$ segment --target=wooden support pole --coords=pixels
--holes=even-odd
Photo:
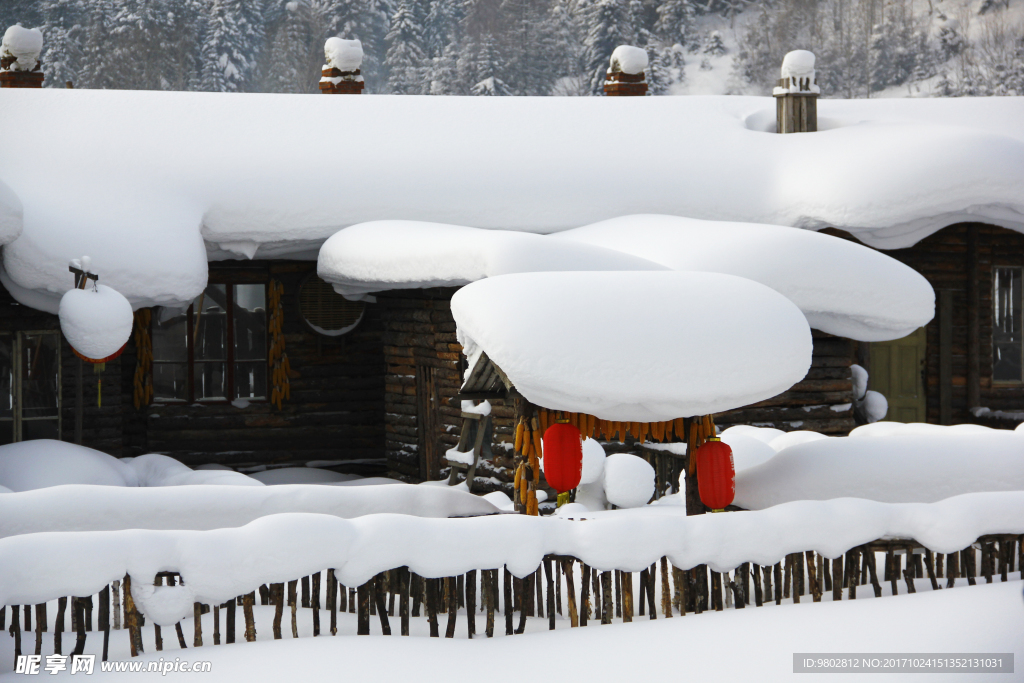
[[[960,576],[959,566],[960,552],[954,552],[947,555],[947,559],[946,576],[947,580],[946,587],[951,588],[955,587],[956,578]]]
[[[486,638],[492,638],[494,634],[496,603],[498,602],[497,583],[497,570],[483,570],[481,590],[484,598],[486,612],[485,631]]]
[[[613,580],[611,571],[601,572],[602,611],[601,620],[602,625],[612,623],[613,605],[612,585]]]
[[[58,599],[57,612],[53,637],[54,641],[54,654],[62,654],[62,635],[65,625],[65,614],[67,607],[67,597],[61,597]],[[2,620],[0,620],[0,629],[3,628]],[[2,613],[2,608],[0,608],[0,613]]]
[[[579,609],[579,625],[583,627],[587,625],[591,615],[591,567],[581,561],[581,593]]]
[[[255,642],[256,638],[256,631],[253,611],[255,599],[255,593],[253,592],[243,596],[243,608],[244,618],[246,626],[245,631],[245,638],[247,642]]]
[[[77,621],[77,636],[76,645],[72,655],[83,655],[86,642],[85,613],[84,615],[85,602],[83,598],[79,597],[72,597],[73,608],[75,612]]]
[[[815,560],[815,553],[812,551],[805,551],[805,559],[807,567],[808,582],[813,602],[820,602],[822,593],[817,580],[817,574]]]
[[[270,585],[270,600],[275,609],[272,627],[273,638],[276,640],[283,638],[282,629],[282,624],[285,600],[283,583],[275,583]]]
[[[648,584],[649,572],[648,568],[643,568],[639,574],[639,587],[640,591],[638,605],[638,616],[645,616],[647,600],[646,600]]]
[[[338,586],[333,567],[327,571],[326,603],[325,607],[329,613],[329,628],[332,636],[337,635],[337,608]]]
[[[125,623],[129,631],[130,649],[132,658],[144,652],[141,634],[141,628],[139,622],[139,614],[134,604],[134,600],[131,591],[131,577],[126,574],[123,582],[124,590],[124,602],[126,613]],[[74,609],[73,600],[72,602],[72,609]]]
[[[549,622],[549,630],[555,630],[556,626],[556,615],[555,602],[554,579],[551,559],[545,558],[543,562],[544,572],[546,580],[546,609]]]
[[[465,574],[465,599],[467,618],[467,635],[468,639],[472,639],[476,633],[476,612],[477,578],[477,574],[476,570],[471,570]]]
[[[580,620],[576,601],[573,570],[574,559],[565,559],[561,561],[562,572],[565,574],[566,586],[567,605],[571,628],[575,628],[580,626]],[[583,580],[583,589],[586,593],[586,577]]]
[[[931,584],[932,590],[940,590],[940,587],[938,583],[934,568],[934,563],[932,551],[926,549],[925,554],[924,561],[928,576]]]
[[[370,585],[373,579],[359,586],[357,590],[358,609],[357,626],[357,635],[370,635]]]
[[[912,574],[909,567],[903,570],[903,575],[905,579],[907,585],[908,593],[916,593],[916,591]]]
[[[320,606],[320,594],[321,572],[315,572],[311,578],[311,587],[310,606],[312,610],[313,636],[316,637],[320,635],[320,618],[319,614]]]
[[[43,631],[46,624],[45,603],[35,605],[36,626],[35,631],[35,644],[34,655],[42,655],[42,649]]]
[[[288,582],[288,602],[290,614],[291,631],[293,638],[298,638],[297,618],[298,598],[298,580],[293,580]]]
[[[506,635],[513,635],[513,603],[512,594],[513,578],[506,565],[504,571],[503,593],[504,599],[504,611]]]
[[[455,634],[458,604],[457,595],[457,583],[455,577],[445,577],[444,581],[447,598],[446,605],[448,614],[446,628],[445,638],[454,638]]]
[[[762,581],[761,576],[762,572],[760,566],[756,564],[752,565],[753,575],[753,585],[755,606],[759,607],[763,606],[763,600]]]
[[[847,572],[846,577],[848,585],[848,599],[856,599],[856,593],[859,582],[859,560],[858,549],[855,548],[847,552]]]
[[[519,624],[514,632],[517,634],[521,634],[525,632],[528,613],[528,597],[532,596],[532,592],[533,588],[532,581],[534,574],[530,573],[522,581],[522,588],[519,593],[520,597],[520,604],[518,605],[520,612]]]
[[[399,571],[399,606],[400,632],[402,636],[408,636],[410,624],[410,570],[406,567],[402,567]]]
[[[882,588],[877,575],[876,558],[874,549],[870,546],[864,546],[864,554],[870,578],[870,582],[874,591],[875,597],[882,597]]]
[[[213,635],[214,645],[218,645],[221,644],[220,617],[220,605],[213,605],[213,614],[214,628]]]
[[[301,608],[310,608],[310,576],[303,576],[301,579]]]
[[[19,610],[17,605],[11,605],[12,614],[10,630],[14,638],[14,658],[15,664],[22,653],[22,631],[20,621]],[[73,610],[74,608],[74,597],[73,599]]]
[[[663,556],[660,561],[661,565],[662,612],[666,618],[673,618],[672,599],[672,595],[669,578],[670,574],[669,565],[667,557]]]
[[[372,590],[383,635],[390,636],[391,632],[388,613],[385,603],[384,594],[385,596],[385,575],[382,573],[376,576],[372,583]]]
[[[976,585],[977,568],[976,565],[976,556],[974,546],[970,545],[962,551],[962,567],[964,568],[966,577],[970,586]]]

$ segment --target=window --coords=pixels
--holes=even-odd
[[[60,439],[60,335],[55,331],[38,331],[0,335],[0,444],[35,439]]]
[[[1022,310],[1022,267],[998,267],[994,269],[993,314],[992,379],[997,382],[1021,382],[1024,378],[1022,371],[1024,364],[1024,316]]]
[[[265,399],[267,395],[267,339],[266,284],[212,284],[186,309],[157,308],[154,312],[152,327],[154,400],[159,401],[222,401],[236,399]]]

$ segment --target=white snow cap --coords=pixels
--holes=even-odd
[[[550,409],[589,413],[603,419],[650,422],[720,412],[777,395],[805,377],[811,358],[811,335],[804,316],[789,300],[761,284],[733,276],[714,273],[649,272],[553,272],[505,275],[475,282],[457,291],[450,302],[461,342],[472,365],[484,350],[529,401]]]
[[[647,68],[649,60],[646,50],[638,47],[627,45],[620,45],[614,49],[610,61],[610,72],[621,72],[632,75],[638,74],[642,72]]]
[[[617,453],[606,457],[604,477],[604,489],[609,502],[621,508],[633,508],[646,505],[654,494],[655,482],[655,471],[647,461],[635,455],[627,453]]]
[[[811,328],[862,341],[880,341],[902,338],[929,322],[934,314],[934,291],[926,279],[911,268],[882,253],[850,241],[815,232],[774,225],[708,221],[664,215],[624,216],[556,234],[553,238],[577,241],[620,251],[664,265],[675,270],[713,272],[736,275],[764,284],[790,299],[802,310]]]
[[[721,441],[729,445],[733,452],[734,466],[736,472],[753,467],[769,460],[776,454],[776,450],[769,444],[748,434],[741,431],[737,431],[735,426],[724,431],[721,435]],[[679,480],[681,488],[685,488],[685,471],[680,473]]]
[[[781,68],[781,78],[800,78],[813,77],[815,73],[815,63],[816,59],[814,54],[807,50],[795,50],[786,54],[783,60]]]
[[[888,403],[886,397],[877,391],[867,390],[863,399],[866,416],[870,423],[878,422],[884,419],[888,412]]]
[[[327,39],[324,46],[326,65],[344,72],[356,71],[360,68],[364,55],[360,39],[351,40],[338,37],[332,37]]]
[[[71,289],[62,296],[58,313],[62,331],[73,348],[87,358],[102,359],[117,353],[127,342],[132,332],[134,320],[132,306],[125,297],[115,290],[104,285],[98,284],[84,289]]]
[[[589,437],[584,439],[582,446],[582,468],[580,484],[589,484],[598,481],[604,472],[606,457],[604,449],[599,442]]]
[[[333,285],[339,293],[353,299],[369,292],[397,289],[461,285],[488,277],[512,273],[546,271],[586,271],[665,270],[666,267],[642,258],[600,246],[556,240],[535,234],[412,221],[379,221],[352,226],[340,231],[328,239],[320,249],[317,270],[320,277]]]
[[[867,390],[869,376],[867,370],[858,364],[851,364],[851,375],[855,399],[859,401],[864,398]]]
[[[28,29],[16,24],[7,29],[0,44],[0,58],[7,57],[12,57],[17,60],[10,67],[18,71],[32,71],[38,63],[43,44],[42,33],[36,28]]]

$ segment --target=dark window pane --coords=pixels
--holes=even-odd
[[[12,350],[13,336],[0,336],[0,418],[13,418],[13,391],[14,383],[13,378],[14,366],[12,360]],[[6,428],[0,426],[0,431]],[[9,440],[2,443],[10,443]],[[3,437],[0,437],[1,442]]]
[[[27,334],[22,337],[21,357],[22,363],[22,418],[38,417],[56,417],[58,413],[58,371],[59,367],[58,348],[58,336],[53,333],[31,335]]]
[[[257,361],[255,362],[244,362],[235,364],[234,378],[235,384],[235,397],[240,398],[265,398],[267,382],[267,365],[265,361]]]
[[[153,356],[155,361],[187,362],[188,353],[187,346],[187,319],[188,309],[172,309],[160,307],[155,310],[152,322],[152,334]],[[155,394],[158,398],[162,397],[157,389]]]
[[[0,422],[0,445],[5,445],[13,442],[13,428],[14,424],[13,420],[4,420]]]
[[[226,361],[227,355],[226,284],[209,285],[201,296],[196,299],[193,306],[194,324],[194,361]],[[197,398],[201,395],[197,387],[196,394]]]
[[[233,285],[234,295],[234,348],[236,361],[266,360],[266,318],[265,285],[261,284]]]
[[[188,400],[188,363],[153,363],[153,379],[154,397],[158,400]]]
[[[222,399],[226,397],[226,363],[220,362],[197,362],[195,364],[194,383],[194,394],[196,400],[213,399]]]
[[[37,439],[59,439],[58,430],[58,423],[56,419],[47,419],[43,420],[22,420],[22,441]]]
[[[1022,312],[1022,269],[1013,267],[994,268],[993,286],[993,381],[1021,381],[1024,377],[1022,373],[1022,352],[1024,352],[1024,312]]]

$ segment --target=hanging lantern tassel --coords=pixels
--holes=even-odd
[[[559,420],[548,428],[543,437],[544,471],[546,482],[558,492],[558,506],[568,502],[568,492],[577,487],[580,483],[582,472],[582,439],[580,431],[566,420]]]
[[[728,444],[724,443],[716,436],[709,436],[707,441],[696,450],[696,467],[700,500],[715,512],[720,512],[733,502],[735,494],[735,470],[732,450]]]

